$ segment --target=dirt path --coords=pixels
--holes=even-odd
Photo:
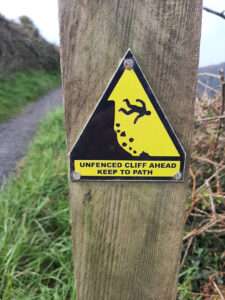
[[[4,123],[0,124],[0,184],[4,177],[8,177],[11,172],[15,169],[16,162],[25,154],[29,143],[32,137],[36,131],[37,126],[39,122],[45,115],[56,107],[62,105],[62,92],[61,87],[49,93],[33,104],[28,107],[18,118],[10,120]]]

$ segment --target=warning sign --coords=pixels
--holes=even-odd
[[[184,151],[151,88],[143,74],[131,50],[128,50],[120,65],[106,90],[100,100],[96,108],[70,153],[71,180],[131,180],[182,181],[183,177],[185,157]]]

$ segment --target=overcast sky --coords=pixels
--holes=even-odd
[[[49,41],[58,44],[59,42],[57,2],[57,0],[1,0],[0,5],[0,12],[8,18],[16,20],[20,16],[25,15],[31,18],[39,29],[41,34]],[[217,64],[221,62],[225,62],[225,20],[217,16],[211,14],[204,11],[203,14],[200,59],[200,66],[206,66],[212,64]],[[204,5],[220,12],[225,10],[225,0],[204,0]]]

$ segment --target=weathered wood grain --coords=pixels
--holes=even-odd
[[[182,0],[103,0],[59,0],[59,10],[61,45],[61,58],[67,141],[67,150],[69,151],[107,85],[127,49],[131,48],[152,87],[187,154],[186,178],[184,183],[112,183],[108,182],[90,183],[70,183],[70,203],[72,223],[72,232],[77,292],[77,300],[100,300],[175,299],[183,230],[184,207],[186,198],[189,161],[198,63],[202,1]]]

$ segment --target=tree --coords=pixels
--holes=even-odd
[[[216,15],[224,19],[225,19],[225,10],[221,12],[218,12],[206,7],[203,7],[203,11],[204,10],[208,12]]]

